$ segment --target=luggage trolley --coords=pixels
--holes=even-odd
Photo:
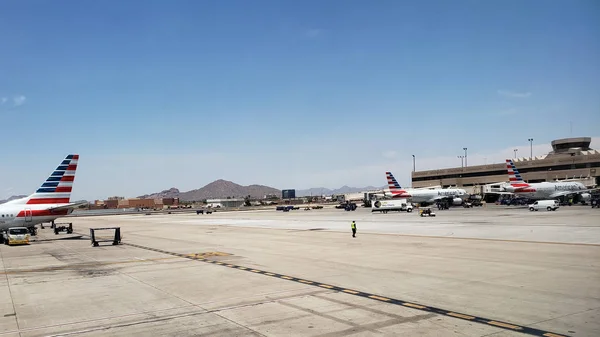
[[[121,240],[121,238],[120,227],[107,227],[103,228],[90,228],[90,236],[92,244],[95,247],[99,246],[99,242],[112,242],[112,245],[116,245],[120,244]],[[100,230],[114,230],[114,237],[111,239],[105,238],[107,239],[97,238],[96,233],[95,232]]]

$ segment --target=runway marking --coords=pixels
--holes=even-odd
[[[281,279],[283,279],[308,285],[325,288],[339,292],[343,292],[351,295],[374,300],[405,307],[410,307],[411,309],[429,312],[437,314],[487,325],[536,336],[549,337],[568,337],[568,336],[538,329],[530,327],[521,326],[502,321],[486,319],[486,318],[459,313],[440,308],[418,304],[401,300],[349,289],[342,287],[320,283],[290,276],[265,271],[232,264],[221,264],[220,265]],[[214,264],[219,262],[211,260],[195,258],[195,254],[187,254],[182,257]],[[151,248],[129,243],[121,243],[127,245],[141,249],[152,250]],[[164,252],[168,255],[174,253]]]
[[[186,254],[183,256],[190,257],[201,258],[205,258],[213,256],[231,256],[232,254],[221,252],[204,252],[202,253],[198,253]],[[180,256],[184,254],[180,254],[172,253],[164,251],[160,251],[160,252],[173,255],[174,254]]]
[[[404,306],[407,306],[420,309],[425,309],[426,307],[424,306],[411,303],[403,303]]]
[[[488,324],[507,328],[515,330],[520,330],[523,329],[519,326],[513,325],[508,323],[493,321],[489,321]]]
[[[473,320],[475,317],[467,315],[455,313],[453,312],[451,312],[447,314],[454,317],[456,317],[461,318],[469,320]]]

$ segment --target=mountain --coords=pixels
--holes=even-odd
[[[178,198],[182,201],[198,201],[206,199],[231,197],[242,198],[248,195],[254,198],[262,198],[266,195],[273,194],[281,197],[281,190],[262,185],[255,185],[243,186],[226,180],[220,179],[208,184],[202,188],[184,192],[182,192],[176,188],[172,188],[156,193],[143,195],[138,197],[143,199],[166,198]],[[339,194],[356,193],[372,190],[381,190],[387,187],[380,187],[369,186],[363,187],[354,187],[344,186],[338,189],[318,188],[314,188],[303,190],[296,190],[296,197]]]
[[[15,195],[17,196],[12,196],[5,200],[0,200],[0,204],[13,200],[23,198],[27,196],[28,195]]]
[[[263,198],[265,195],[270,194],[281,196],[281,190],[266,186],[260,185],[254,185],[244,186],[225,180],[221,179],[210,183],[201,188],[185,192],[180,192],[177,188],[173,188],[157,193],[149,194],[137,197],[146,199],[155,198],[178,198],[182,201],[199,201],[204,199],[233,197],[242,198],[249,195],[255,198]]]
[[[152,199],[173,198],[178,198],[180,194],[180,193],[179,189],[175,188],[169,188],[171,189],[161,191],[161,192],[139,196],[138,197],[138,198],[143,199]]]
[[[262,185],[255,185],[243,186],[223,179],[219,179],[199,189],[186,192],[180,194],[180,200],[185,201],[202,200],[212,198],[220,198],[233,197],[242,198],[248,195],[254,198],[262,198],[268,194],[274,194],[281,197],[281,190]]]
[[[314,195],[312,196],[325,195],[332,195],[352,193],[357,193],[365,191],[374,190],[380,190],[386,188],[386,186],[382,187],[367,186],[358,188],[356,187],[343,186],[343,187],[336,189],[331,190],[327,188],[312,188],[304,190],[296,190],[296,196],[298,197],[309,196]]]

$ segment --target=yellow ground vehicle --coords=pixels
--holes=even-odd
[[[25,227],[12,227],[3,232],[2,235],[3,240],[6,245],[25,244],[29,244],[30,235],[28,229]]]
[[[432,212],[431,208],[422,208],[419,213],[421,217],[427,216],[431,216],[435,217],[435,213],[433,212]]]

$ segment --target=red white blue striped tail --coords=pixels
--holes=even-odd
[[[523,184],[525,183],[523,179],[515,165],[512,159],[507,159],[506,162],[509,178],[510,185],[511,184]]]
[[[388,183],[388,188],[391,190],[389,191],[400,190],[402,189],[400,185],[392,174],[391,172],[386,172],[386,176]]]
[[[66,157],[56,169],[36,191],[36,192],[27,198],[27,204],[61,204],[70,202],[71,193],[77,167],[79,155],[75,154],[71,154]]]

